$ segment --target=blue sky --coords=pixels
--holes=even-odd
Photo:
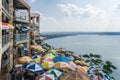
[[[41,27],[40,31],[43,32],[51,32],[68,31],[120,31],[120,1],[118,0],[25,0],[31,7],[31,12],[36,12],[40,13],[41,17],[41,21],[40,26]]]

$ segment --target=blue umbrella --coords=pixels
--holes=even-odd
[[[31,58],[34,59],[40,58],[39,59],[42,57],[39,55],[35,55]]]
[[[68,62],[72,61],[70,57],[60,56],[56,56],[58,57],[53,58],[54,63],[59,62]]]
[[[40,63],[32,62],[30,63],[26,66],[26,70],[27,70],[31,71],[37,74],[39,74],[43,73],[43,68],[41,64]]]
[[[21,28],[22,31],[26,31],[31,30],[31,28],[27,26],[25,26]]]

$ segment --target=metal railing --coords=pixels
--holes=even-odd
[[[28,13],[25,12],[15,11],[15,18],[18,18],[24,20],[29,20],[28,17]]]
[[[14,41],[16,42],[26,40],[28,40],[27,34],[15,34],[14,37]]]
[[[2,4],[4,8],[5,8],[8,13],[9,13],[9,5],[6,0],[2,0]]]
[[[10,39],[9,40],[9,35],[2,35],[2,47],[6,47],[4,46],[9,43]]]

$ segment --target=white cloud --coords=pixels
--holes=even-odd
[[[61,4],[59,4],[57,5],[60,10],[68,16],[71,16],[69,17],[73,16],[77,16],[78,18],[78,16],[83,17],[88,17],[95,16],[99,16],[105,13],[105,11],[104,11],[89,4],[84,7],[86,8],[78,7],[77,5],[68,3],[67,5]]]
[[[72,31],[106,31],[106,30],[108,26],[108,20],[107,16],[108,18],[106,11],[103,10],[89,4],[84,7],[78,7],[77,5],[68,3],[67,5],[61,4],[56,5],[58,6],[58,8],[68,17],[65,17],[60,20],[59,19],[58,25],[61,25],[61,28],[60,26],[56,28],[59,28],[57,29],[63,31],[67,30]]]

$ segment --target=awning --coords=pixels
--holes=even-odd
[[[2,22],[2,27],[3,31],[5,29],[14,29],[14,26],[8,23]]]
[[[14,7],[18,9],[30,9],[30,6],[23,0],[13,0],[14,2]]]

